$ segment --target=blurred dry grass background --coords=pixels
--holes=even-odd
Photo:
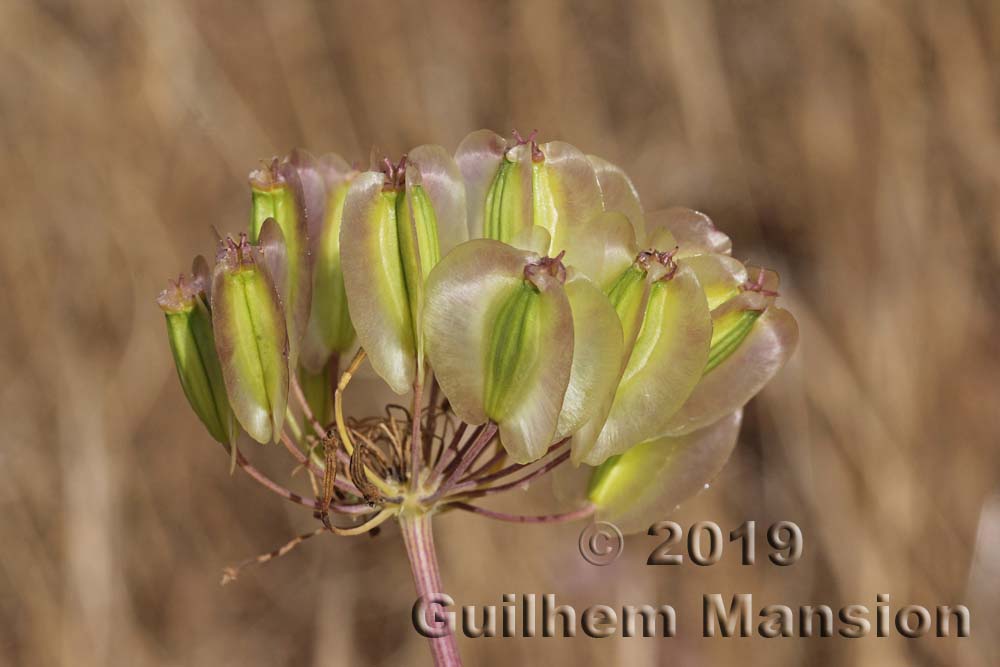
[[[671,602],[679,609],[681,637],[671,640],[464,640],[468,664],[626,665],[1000,665],[1000,410],[1000,293],[1000,131],[997,112],[1000,2],[569,2],[200,2],[105,0],[89,3],[3,1],[0,5],[0,203],[5,213],[0,254],[0,415],[6,434],[0,457],[0,663],[14,665],[268,665],[428,664],[426,648],[408,624],[413,594],[398,532],[392,527],[373,539],[321,539],[224,589],[217,586],[221,567],[277,545],[313,521],[236,476],[187,408],[174,376],[154,296],[168,278],[211,247],[208,226],[240,230],[248,210],[245,176],[258,160],[298,145],[364,160],[373,143],[394,154],[425,141],[452,147],[472,128],[537,128],[622,164],[633,176],[648,209],[680,203],[705,210],[734,238],[739,256],[779,267],[786,301],[802,323],[802,345],[792,364],[749,410],[739,449],[715,486],[682,509],[680,522],[713,518],[728,530],[745,519],[797,521],[806,534],[806,556],[794,568],[738,567],[733,556],[714,568],[653,569],[643,564],[653,538],[633,537],[619,563],[598,571],[576,555],[577,525],[554,529],[493,524],[467,515],[447,515],[436,522],[446,588],[462,602],[497,603],[502,592],[550,592],[576,604]],[[754,592],[755,603],[860,602],[874,609],[876,592],[890,592],[894,603],[967,603],[973,614],[973,639],[713,640],[700,638],[700,599],[704,592]]]

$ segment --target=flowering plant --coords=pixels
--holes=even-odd
[[[232,463],[275,494],[312,510],[321,524],[287,546],[323,533],[354,536],[395,518],[401,527],[419,594],[441,591],[430,525],[433,514],[457,509],[501,520],[542,523],[601,517],[628,531],[642,530],[718,474],[736,442],[742,408],[786,362],[797,341],[797,322],[777,304],[777,274],[733,259],[730,240],[702,213],[680,208],[645,214],[631,180],[620,168],[563,142],[540,143],[515,133],[510,141],[484,129],[466,136],[453,157],[439,146],[419,146],[394,163],[385,158],[363,173],[332,154],[317,159],[299,150],[250,173],[251,215],[248,232],[220,240],[214,266],[197,257],[191,275],[178,278],[158,298],[184,394],[212,437],[228,450]],[[279,442],[312,480],[313,498],[292,492],[254,467],[238,448],[241,432],[259,443]],[[554,488],[567,510],[557,514],[526,516],[497,512],[475,504],[481,498],[523,487],[555,470]],[[365,360],[395,393],[410,395],[409,408],[388,406],[383,416],[345,417],[342,396]],[[452,634],[430,640],[436,664],[460,664]]]

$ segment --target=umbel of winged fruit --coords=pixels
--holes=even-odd
[[[507,140],[485,129],[468,135],[453,157],[439,146],[419,146],[395,163],[385,159],[361,173],[333,154],[317,158],[298,150],[251,173],[250,237],[223,242],[213,270],[199,260],[193,278],[168,288],[160,298],[184,394],[215,440],[234,443],[238,425],[259,443],[282,438],[290,388],[317,389],[320,427],[328,426],[334,377],[325,376],[356,343],[363,349],[375,372],[399,394],[436,382],[446,398],[447,410],[469,425],[496,423],[500,442],[510,461],[527,465],[561,444],[570,450],[573,474],[560,484],[565,498],[597,507],[598,515],[634,526],[679,502],[718,472],[736,441],[742,408],[784,365],[798,341],[795,318],[777,305],[778,275],[733,259],[731,242],[705,215],[685,209],[645,212],[632,181],[619,167],[561,141],[538,143],[533,135]]]

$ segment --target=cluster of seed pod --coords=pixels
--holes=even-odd
[[[359,346],[375,371],[397,394],[415,393],[414,423],[419,421],[421,393],[426,386],[442,393],[449,413],[468,426],[488,425],[503,451],[495,463],[528,466],[564,446],[574,472],[558,484],[563,493],[632,530],[691,494],[718,472],[736,441],[742,408],[786,362],[798,340],[795,318],[777,305],[777,274],[733,259],[730,240],[702,213],[680,208],[645,214],[631,180],[620,168],[563,142],[536,143],[534,135],[507,139],[485,129],[468,135],[453,156],[440,146],[419,146],[394,163],[385,158],[363,173],[332,154],[318,159],[297,151],[250,174],[252,209],[249,233],[221,241],[214,268],[197,258],[192,278],[183,278],[159,296],[184,393],[213,438],[236,450],[237,425],[261,444],[281,438],[291,385],[307,388],[313,413],[325,428],[331,421],[336,378],[313,382],[354,347]],[[434,467],[412,443],[411,490],[422,489]],[[421,496],[435,501],[446,494],[433,487]]]

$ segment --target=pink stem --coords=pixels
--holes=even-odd
[[[319,504],[314,501],[303,497],[276,483],[253,466],[241,453],[237,452],[237,465],[247,473],[250,477],[263,486],[274,493],[292,502],[314,509],[319,509]]]
[[[414,384],[413,406],[411,418],[412,425],[410,443],[411,454],[410,469],[410,489],[415,492],[419,483],[419,476],[421,465],[423,443],[422,442],[422,435],[420,414],[422,402],[422,383],[418,382]]]
[[[573,521],[591,516],[595,510],[594,505],[588,505],[582,508],[568,512],[546,515],[529,516],[513,514],[495,511],[462,502],[453,502],[447,506],[474,513],[494,519],[508,522],[541,524]]]
[[[416,515],[401,515],[399,521],[411,568],[418,596],[428,603],[433,601],[437,596],[443,593],[438,564],[434,544],[430,514],[418,514]],[[444,636],[428,638],[435,667],[461,667],[462,663],[453,630],[449,630]]]
[[[304,453],[300,450],[286,433],[282,433],[281,442],[286,449],[301,466],[308,466],[309,470],[319,479],[322,480],[326,472],[317,465]],[[350,482],[338,477],[335,481],[335,487],[359,497],[363,494]],[[338,449],[338,456],[342,451]]]
[[[273,481],[249,462],[242,453],[237,452],[237,465],[255,481],[270,491],[287,500],[314,510],[321,509],[318,501],[306,498]],[[357,515],[371,513],[372,509],[367,503],[355,504],[332,503],[329,509],[336,513]]]
[[[293,375],[290,383],[292,391],[303,412],[304,415],[311,426],[315,434],[321,439],[326,438],[326,431],[315,417],[308,403],[297,377]]]
[[[481,484],[497,480],[519,471],[533,464],[512,464],[494,473],[476,479],[477,484]],[[559,449],[569,441],[569,438],[565,438],[550,446],[543,457]]]
[[[521,478],[496,486],[484,488],[477,486],[482,482],[476,481],[464,482],[454,487],[453,494],[467,495],[473,497],[485,496],[504,491],[527,484],[537,478],[547,473],[560,465],[569,458],[571,452],[567,451]]]
[[[431,500],[435,500],[446,494],[464,474],[472,463],[492,440],[498,429],[497,423],[487,422],[475,440],[460,453],[456,466],[448,474],[437,491],[431,496]]]
[[[490,459],[476,469],[470,471],[466,478],[467,479],[474,479],[483,474],[506,457],[506,450],[498,444],[496,451]]]
[[[468,451],[479,439],[487,425],[485,423],[478,426],[469,434],[464,443],[460,444],[459,439],[456,438],[455,445],[449,453],[451,454],[448,463],[444,468],[442,474],[445,477],[450,476]]]
[[[463,421],[457,429],[452,439],[449,444],[440,454],[431,475],[431,481],[438,479],[444,472],[446,468],[454,458],[455,454],[462,439],[468,427],[467,423]]]

